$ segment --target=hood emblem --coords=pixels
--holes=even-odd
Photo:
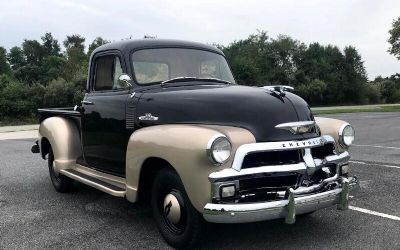
[[[302,134],[310,132],[314,129],[315,125],[315,121],[301,121],[299,122],[293,122],[280,124],[275,126],[275,128],[280,129],[288,130],[294,134]]]
[[[157,121],[159,118],[155,116],[154,117],[151,113],[147,113],[143,116],[140,116],[138,119],[142,121]]]

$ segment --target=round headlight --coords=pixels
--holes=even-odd
[[[221,135],[218,135],[212,138],[211,138],[208,144],[207,149],[207,153],[208,157],[213,164],[222,164],[230,158],[232,147],[230,142],[225,136]]]
[[[354,128],[350,125],[348,124],[344,124],[341,128],[339,132],[339,142],[341,145],[342,146],[347,148],[348,147],[353,143],[355,136],[355,132]]]

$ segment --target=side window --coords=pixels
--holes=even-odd
[[[95,64],[94,88],[97,91],[121,89],[122,87],[118,85],[118,78],[122,73],[122,69],[119,57],[112,55],[106,55],[108,56],[103,56],[96,59]]]
[[[123,89],[123,86],[120,86],[118,82],[118,78],[123,74],[123,72],[120,61],[119,57],[115,57],[114,75],[113,85],[113,89]]]

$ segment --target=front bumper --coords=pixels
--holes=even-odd
[[[291,189],[287,191],[287,199],[283,200],[259,203],[239,204],[218,204],[210,203],[205,206],[204,209],[203,215],[206,221],[216,223],[242,223],[262,221],[283,218],[285,218],[285,222],[291,224],[295,222],[296,215],[304,214],[335,205],[341,210],[348,209],[349,195],[350,190],[355,189],[358,185],[358,181],[356,177],[350,177],[348,178],[340,177],[335,181],[340,185],[335,189],[307,195],[301,194],[296,194],[296,190]]]
[[[244,144],[237,149],[233,160],[232,167],[211,173],[209,177],[212,187],[212,203],[207,203],[202,213],[206,221],[217,223],[242,223],[285,218],[287,223],[294,223],[296,215],[308,213],[334,205],[343,210],[348,208],[350,190],[358,186],[357,177],[348,177],[348,171],[342,171],[347,166],[351,155],[346,151],[340,153],[334,150],[329,154],[322,156],[314,152],[313,148],[330,143],[335,143],[334,139],[328,135],[311,139],[303,141],[271,142],[264,143]],[[286,151],[299,148],[303,152],[302,161],[290,164],[268,165],[246,168],[242,168],[245,156],[249,153],[271,151]],[[311,183],[300,179],[303,177],[307,180],[317,172],[321,173],[324,168],[335,169],[333,176],[328,175],[325,179],[313,180]],[[223,200],[222,191],[223,186],[235,186],[236,193],[231,200]],[[283,176],[279,183],[275,183],[258,186],[258,180],[279,175]],[[292,182],[284,182],[294,174],[301,177],[294,186]],[[253,200],[245,200],[252,195],[256,198]],[[266,198],[270,193],[276,196]],[[260,190],[266,190],[265,192],[259,193]],[[256,183],[254,187],[250,185]]]

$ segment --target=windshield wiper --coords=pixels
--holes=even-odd
[[[232,84],[231,82],[216,78],[208,78],[190,77],[175,77],[161,82],[161,85],[163,85],[166,83],[178,82],[193,81],[201,81],[216,82],[228,84]]]

